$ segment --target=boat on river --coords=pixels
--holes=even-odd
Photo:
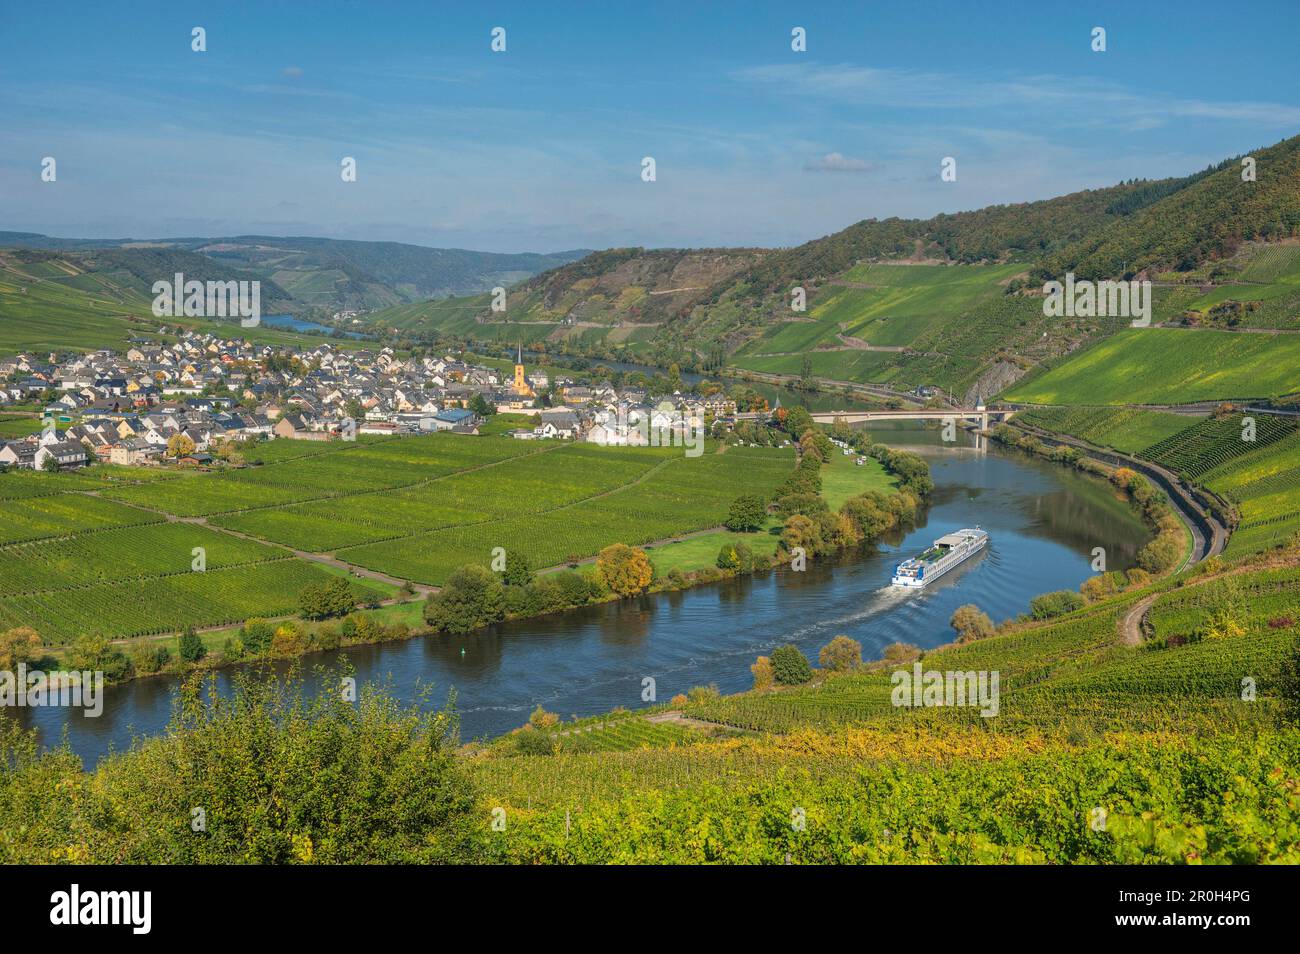
[[[988,543],[988,533],[977,527],[958,530],[942,536],[918,556],[907,560],[896,566],[891,582],[894,587],[922,588],[982,550]]]

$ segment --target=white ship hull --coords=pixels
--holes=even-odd
[[[890,584],[896,587],[919,589],[923,588],[979,552],[987,545],[988,535],[986,531],[976,528],[960,530],[942,537],[919,557],[907,560],[897,566]]]

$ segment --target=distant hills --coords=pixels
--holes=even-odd
[[[196,278],[258,278],[262,283],[264,303],[289,312],[372,309],[444,296],[471,294],[514,283],[582,257],[587,249],[544,254],[528,253],[510,254],[434,248],[395,242],[372,242],[303,237],[246,236],[197,238],[95,240],[55,238],[35,233],[0,232],[0,247],[56,251],[90,271],[107,271],[141,280],[146,289],[156,280],[181,271]]]
[[[1184,177],[1130,181],[1044,200],[910,219],[866,219],[793,248],[617,249],[514,255],[301,237],[181,238],[153,242],[58,239],[28,233],[0,232],[0,256],[70,288],[59,300],[85,290],[87,312],[147,296],[151,282],[179,270],[200,279],[261,278],[264,312],[287,311],[313,318],[340,309],[369,309],[360,321],[393,341],[529,348],[699,370],[747,373],[769,380],[882,385],[898,392],[929,384],[958,397],[993,396],[1129,326],[1125,317],[1046,318],[1039,295],[1044,280],[1072,271],[1080,278],[1147,278],[1155,283],[1154,323],[1226,334],[1242,330],[1300,332],[1300,142],[1300,136],[1252,152],[1254,179],[1243,179],[1241,155]],[[494,310],[489,289],[508,287],[505,312]],[[1220,353],[1231,362],[1238,345],[1229,337]],[[807,296],[804,311],[792,307],[795,287]],[[5,291],[0,287],[0,320],[5,316]]]

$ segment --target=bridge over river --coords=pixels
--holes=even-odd
[[[981,430],[987,430],[990,421],[1003,422],[1016,413],[1014,409],[998,408],[988,408],[980,405],[972,409],[957,408],[908,410],[904,409],[818,411],[811,415],[816,423],[831,424],[840,419],[849,424],[888,420],[958,420],[978,424]],[[754,420],[769,416],[767,412],[747,412],[735,415],[737,419]]]

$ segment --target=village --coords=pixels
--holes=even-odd
[[[229,458],[231,448],[257,439],[352,440],[360,436],[414,435],[442,431],[475,435],[497,414],[509,414],[516,427],[492,429],[520,440],[561,439],[615,446],[690,443],[710,425],[723,430],[735,419],[736,403],[719,390],[707,396],[690,393],[649,394],[645,386],[614,387],[608,383],[586,382],[540,369],[527,373],[519,356],[512,374],[454,356],[400,356],[391,348],[346,350],[327,343],[296,349],[181,331],[173,342],[134,338],[123,352],[105,349],[84,353],[20,354],[0,360],[0,412],[21,407],[34,417],[32,434],[0,441],[0,469],[57,470],[79,468],[95,462],[127,466],[214,466]]]

